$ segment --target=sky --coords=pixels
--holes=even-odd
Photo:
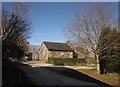
[[[60,42],[64,42],[68,40],[67,39],[64,35],[64,34],[63,30],[65,25],[66,25],[68,21],[70,21],[74,18],[74,14],[76,10],[76,9],[81,8],[81,9],[84,8],[90,4],[96,5],[96,6],[101,3],[99,2],[100,3],[91,3],[85,2],[87,3],[81,2],[29,2],[25,3],[27,4],[29,10],[28,15],[28,17],[31,22],[31,38],[27,40],[31,43],[29,44],[35,45],[39,45],[44,41]],[[114,9],[115,13],[116,13],[115,16],[117,16],[118,12],[117,14],[118,9],[117,8],[118,5],[119,4],[111,2],[113,3],[102,3],[103,4],[110,9]],[[8,2],[4,2],[2,5],[8,10],[12,10],[13,2],[9,3]]]

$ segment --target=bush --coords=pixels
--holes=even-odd
[[[73,58],[48,58],[48,63],[56,65],[65,65],[72,66],[76,66],[83,65],[81,66],[86,65],[86,63],[85,59],[81,59]]]
[[[48,63],[53,64],[54,64],[53,58],[48,58]]]
[[[115,72],[119,72],[120,70],[119,71],[120,61],[114,57],[110,56],[105,56],[101,58],[100,61],[100,68],[101,74],[103,74]]]

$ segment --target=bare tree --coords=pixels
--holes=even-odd
[[[15,47],[20,46],[18,47],[24,51],[27,47],[26,39],[29,38],[30,34],[30,23],[27,18],[27,12],[28,10],[25,4],[23,3],[15,3],[13,9],[13,11],[11,12],[6,11],[8,10],[2,9],[1,21],[2,19],[1,23],[2,21],[1,30],[2,30],[1,33],[2,43],[3,47],[3,51],[6,56],[8,54],[6,54],[8,50],[10,50],[14,45],[14,47],[17,46]],[[26,46],[25,44],[26,42]]]
[[[103,6],[99,5],[100,6],[91,6],[87,7],[84,9],[78,9],[75,14],[74,17],[75,17],[73,21],[72,22],[67,24],[64,30],[64,33],[68,39],[69,39],[74,42],[77,41],[80,46],[82,42],[86,47],[87,45],[88,50],[91,50],[94,54],[94,55],[97,60],[97,69],[99,72],[99,49],[97,49],[97,46],[101,44],[103,44],[98,42],[102,29],[106,27],[112,27],[113,24],[114,26],[115,21],[113,17],[113,15],[114,15],[112,10],[110,9],[108,9]],[[86,44],[84,41],[86,38]]]

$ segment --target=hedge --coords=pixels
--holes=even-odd
[[[63,65],[63,66],[67,65],[72,66],[83,66],[87,64],[85,60],[86,59],[82,59],[72,58],[48,58],[48,63],[56,65]]]

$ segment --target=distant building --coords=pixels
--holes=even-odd
[[[44,42],[42,43],[40,49],[38,45],[29,45],[28,60],[37,60],[47,62],[49,57],[56,58],[85,58],[85,55],[83,50],[85,49],[76,46],[72,43],[69,41],[65,42],[67,43],[55,42]]]
[[[38,54],[39,46],[37,45],[29,45],[29,47],[28,51],[29,49],[28,54],[28,60],[38,60]]]
[[[78,46],[74,44],[69,41],[67,41],[66,44],[68,44],[74,51],[73,58],[82,58],[89,57],[89,51],[83,47],[78,47]]]

